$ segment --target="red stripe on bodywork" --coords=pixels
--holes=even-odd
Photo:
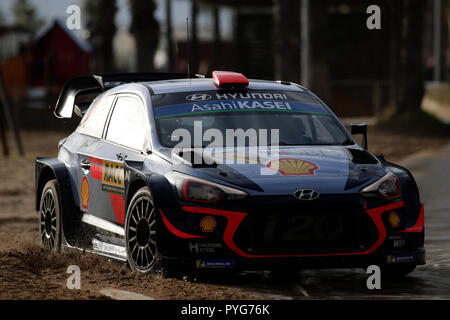
[[[124,223],[124,200],[123,196],[118,194],[110,193],[109,195],[110,197],[113,209],[116,219],[117,222],[123,225]]]
[[[90,172],[93,179],[100,180],[102,179],[102,166],[97,164],[92,163],[90,168]]]
[[[379,233],[379,237],[377,241],[368,251],[363,253],[371,253],[383,243],[386,237],[386,230],[384,225],[382,221],[382,214],[387,211],[393,210],[404,206],[404,202],[403,201],[399,201],[388,205],[367,210],[366,210],[374,222],[377,227]]]
[[[398,232],[400,233],[415,233],[420,232],[423,230],[424,226],[424,206],[422,203],[421,207],[419,217],[415,225],[405,230],[401,231]]]
[[[162,210],[160,210],[161,216],[164,223],[168,230],[171,232],[175,235],[181,238],[205,238],[205,236],[192,235],[192,234],[185,233],[179,230],[170,223],[164,214]]]
[[[103,161],[100,159],[93,157],[89,157],[89,161],[92,163],[99,164],[99,165],[103,165]]]
[[[182,209],[189,212],[225,216],[228,220],[228,224],[225,230],[223,239],[226,245],[234,252],[243,257],[250,258],[288,257],[306,257],[323,256],[358,255],[369,254],[376,250],[384,241],[386,237],[386,230],[382,221],[381,217],[384,212],[402,207],[404,204],[403,200],[395,203],[388,205],[367,210],[366,211],[374,222],[379,232],[379,237],[375,244],[367,250],[363,252],[340,253],[326,254],[314,254],[280,255],[251,255],[243,251],[234,243],[233,238],[235,232],[247,213],[200,207],[184,206]]]
[[[102,178],[102,173],[103,161],[100,159],[93,157],[89,157],[89,160],[91,164],[90,171],[92,178],[97,180],[101,180]]]

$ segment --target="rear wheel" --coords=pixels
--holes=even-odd
[[[61,215],[59,203],[59,199],[57,189],[57,180],[51,180],[46,183],[42,192],[39,210],[40,219],[39,220],[40,242],[45,250],[53,252],[59,252],[61,248]]]
[[[159,261],[156,243],[156,214],[149,188],[145,187],[139,190],[133,197],[128,208],[125,222],[126,240],[126,249],[129,265],[133,270],[141,273],[145,273],[156,270]]]

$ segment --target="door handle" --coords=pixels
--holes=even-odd
[[[83,159],[80,163],[81,168],[85,170],[90,170],[91,165],[89,161],[89,160],[84,159],[84,161]]]

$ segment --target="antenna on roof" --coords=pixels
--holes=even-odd
[[[191,75],[190,69],[191,51],[191,45],[192,45],[190,41],[189,23],[189,18],[187,17],[186,17],[187,35],[188,53],[188,55],[187,60],[188,58],[187,65],[187,71],[189,79],[190,79]]]

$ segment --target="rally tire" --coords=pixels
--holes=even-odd
[[[56,253],[61,251],[61,213],[58,192],[57,180],[51,180],[46,183],[43,189],[40,202],[39,211],[39,237],[41,246],[47,251]]]
[[[128,208],[125,220],[125,230],[126,250],[129,267],[134,271],[141,273],[146,273],[160,270],[160,261],[159,254],[157,250],[156,239],[156,211],[149,189],[145,186],[136,192],[132,199]]]

